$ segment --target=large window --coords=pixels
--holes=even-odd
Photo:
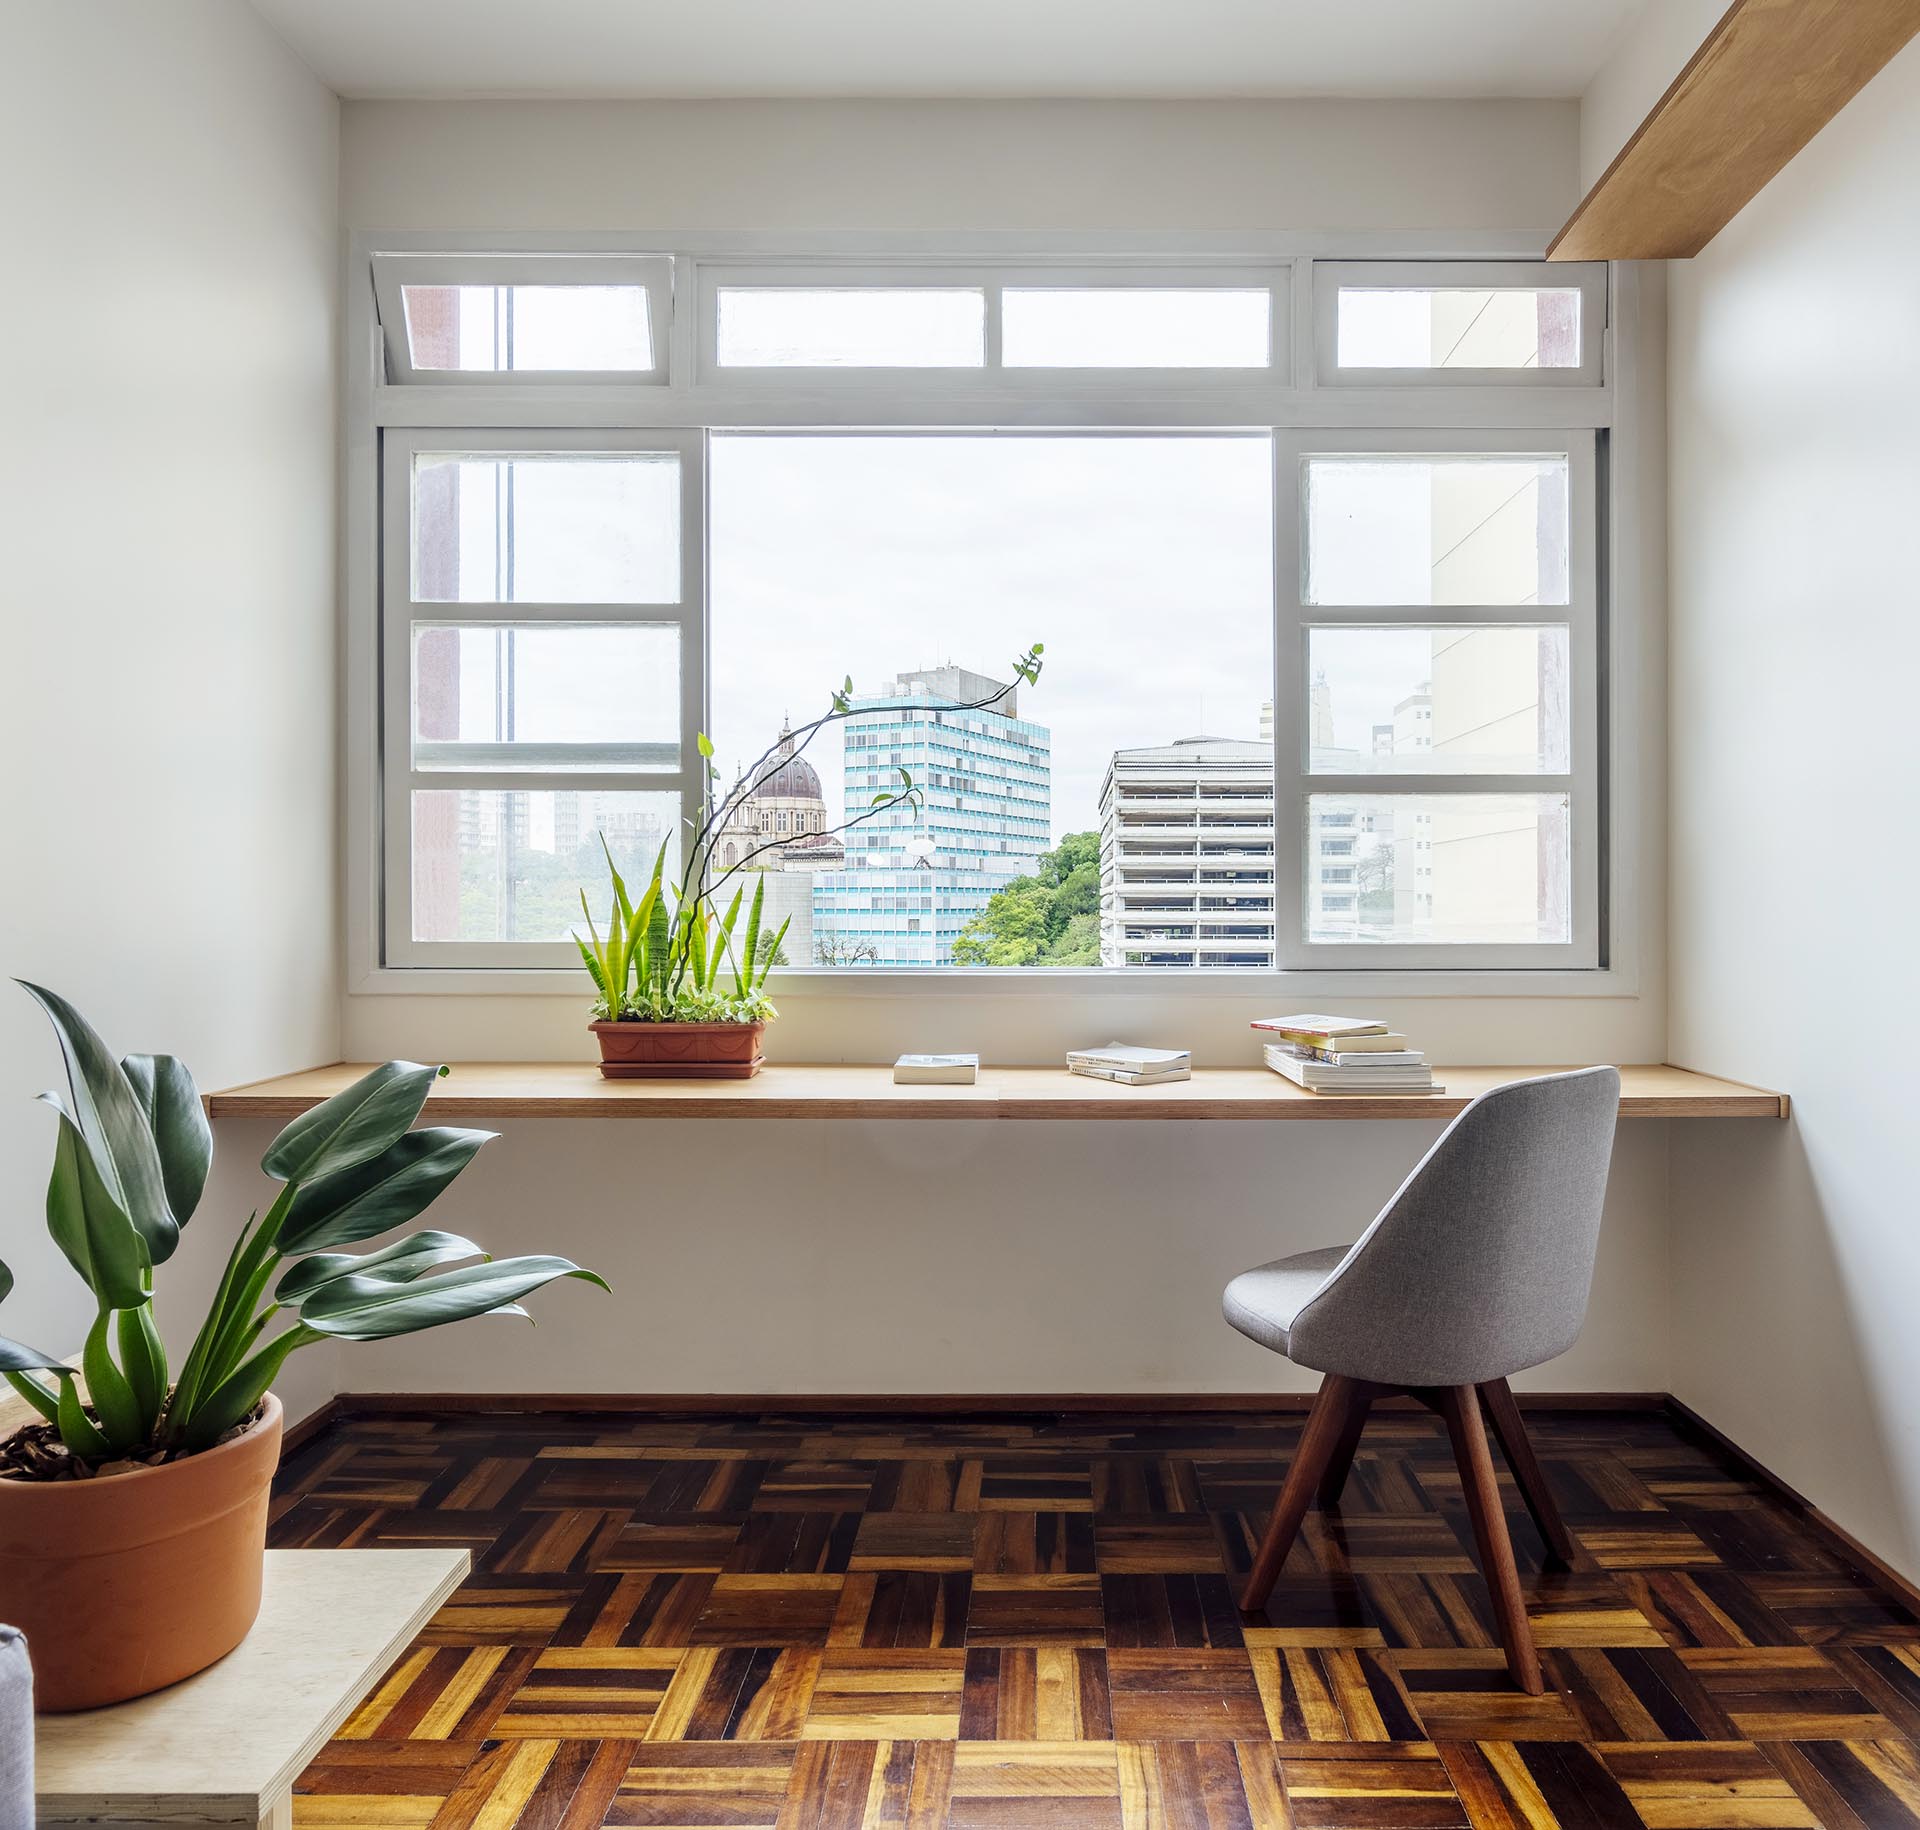
[[[1588,969],[1605,963],[1600,534],[1610,398],[1601,369],[1605,269],[1356,263],[757,262],[679,249],[568,256],[412,250],[372,255],[383,370],[368,394],[380,486],[374,965],[395,970],[569,966],[583,883],[599,898],[606,848],[625,872],[677,848],[705,794],[734,796],[714,864],[759,853],[794,970]],[[805,725],[849,677],[851,713],[803,743]],[[918,804],[858,818],[904,768]],[[1039,683],[1012,688],[1011,661],[1040,641],[1048,662]],[[741,767],[771,748],[778,766],[739,795]]]

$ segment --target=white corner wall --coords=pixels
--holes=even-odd
[[[178,1053],[208,1088],[325,1060],[337,1053],[335,530],[338,103],[239,0],[87,0],[86,4],[8,4],[0,14],[0,182],[9,278],[0,291],[0,344],[9,355],[0,440],[7,665],[0,669],[0,751],[7,785],[6,886],[0,897],[0,972],[45,982],[75,1000],[116,1048]],[[22,992],[0,983],[0,1249],[19,1279],[0,1326],[54,1352],[76,1350],[92,1309],[40,1226],[53,1123],[32,1096],[59,1077],[47,1023]],[[260,1176],[228,1161],[162,1283],[160,1313],[175,1342],[255,1197]],[[296,1412],[331,1385],[326,1354],[292,1364],[286,1391]]]
[[[1920,780],[1911,701],[1920,670],[1920,588],[1914,552],[1920,483],[1920,42],[1907,47],[1696,260],[1672,267],[1670,341],[1672,803],[1670,957],[1672,1059],[1683,1065],[1790,1089],[1796,1114],[1787,1128],[1673,1127],[1673,1221],[1676,1393],[1906,1574],[1920,1577],[1920,1155],[1920,973],[1915,970],[1915,810]]]

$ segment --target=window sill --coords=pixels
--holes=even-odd
[[[1637,975],[1621,969],[1414,969],[1257,971],[1087,968],[862,969],[795,969],[774,974],[767,988],[774,1001],[844,998],[1082,1000],[1097,996],[1219,999],[1434,998],[1632,999],[1640,994]],[[375,968],[349,984],[349,995],[532,997],[588,1002],[590,993],[584,973],[576,969]]]

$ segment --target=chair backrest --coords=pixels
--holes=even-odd
[[[1600,1067],[1512,1082],[1477,1097],[1437,1140],[1326,1283],[1292,1320],[1288,1357],[1316,1369],[1398,1386],[1451,1386],[1500,1379],[1563,1353],[1580,1333],[1588,1299],[1619,1102],[1618,1070]]]

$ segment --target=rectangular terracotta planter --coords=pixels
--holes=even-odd
[[[609,1078],[700,1079],[753,1077],[763,1064],[760,1046],[765,1024],[622,1022],[596,1021],[589,1025],[600,1041],[602,1076]]]

